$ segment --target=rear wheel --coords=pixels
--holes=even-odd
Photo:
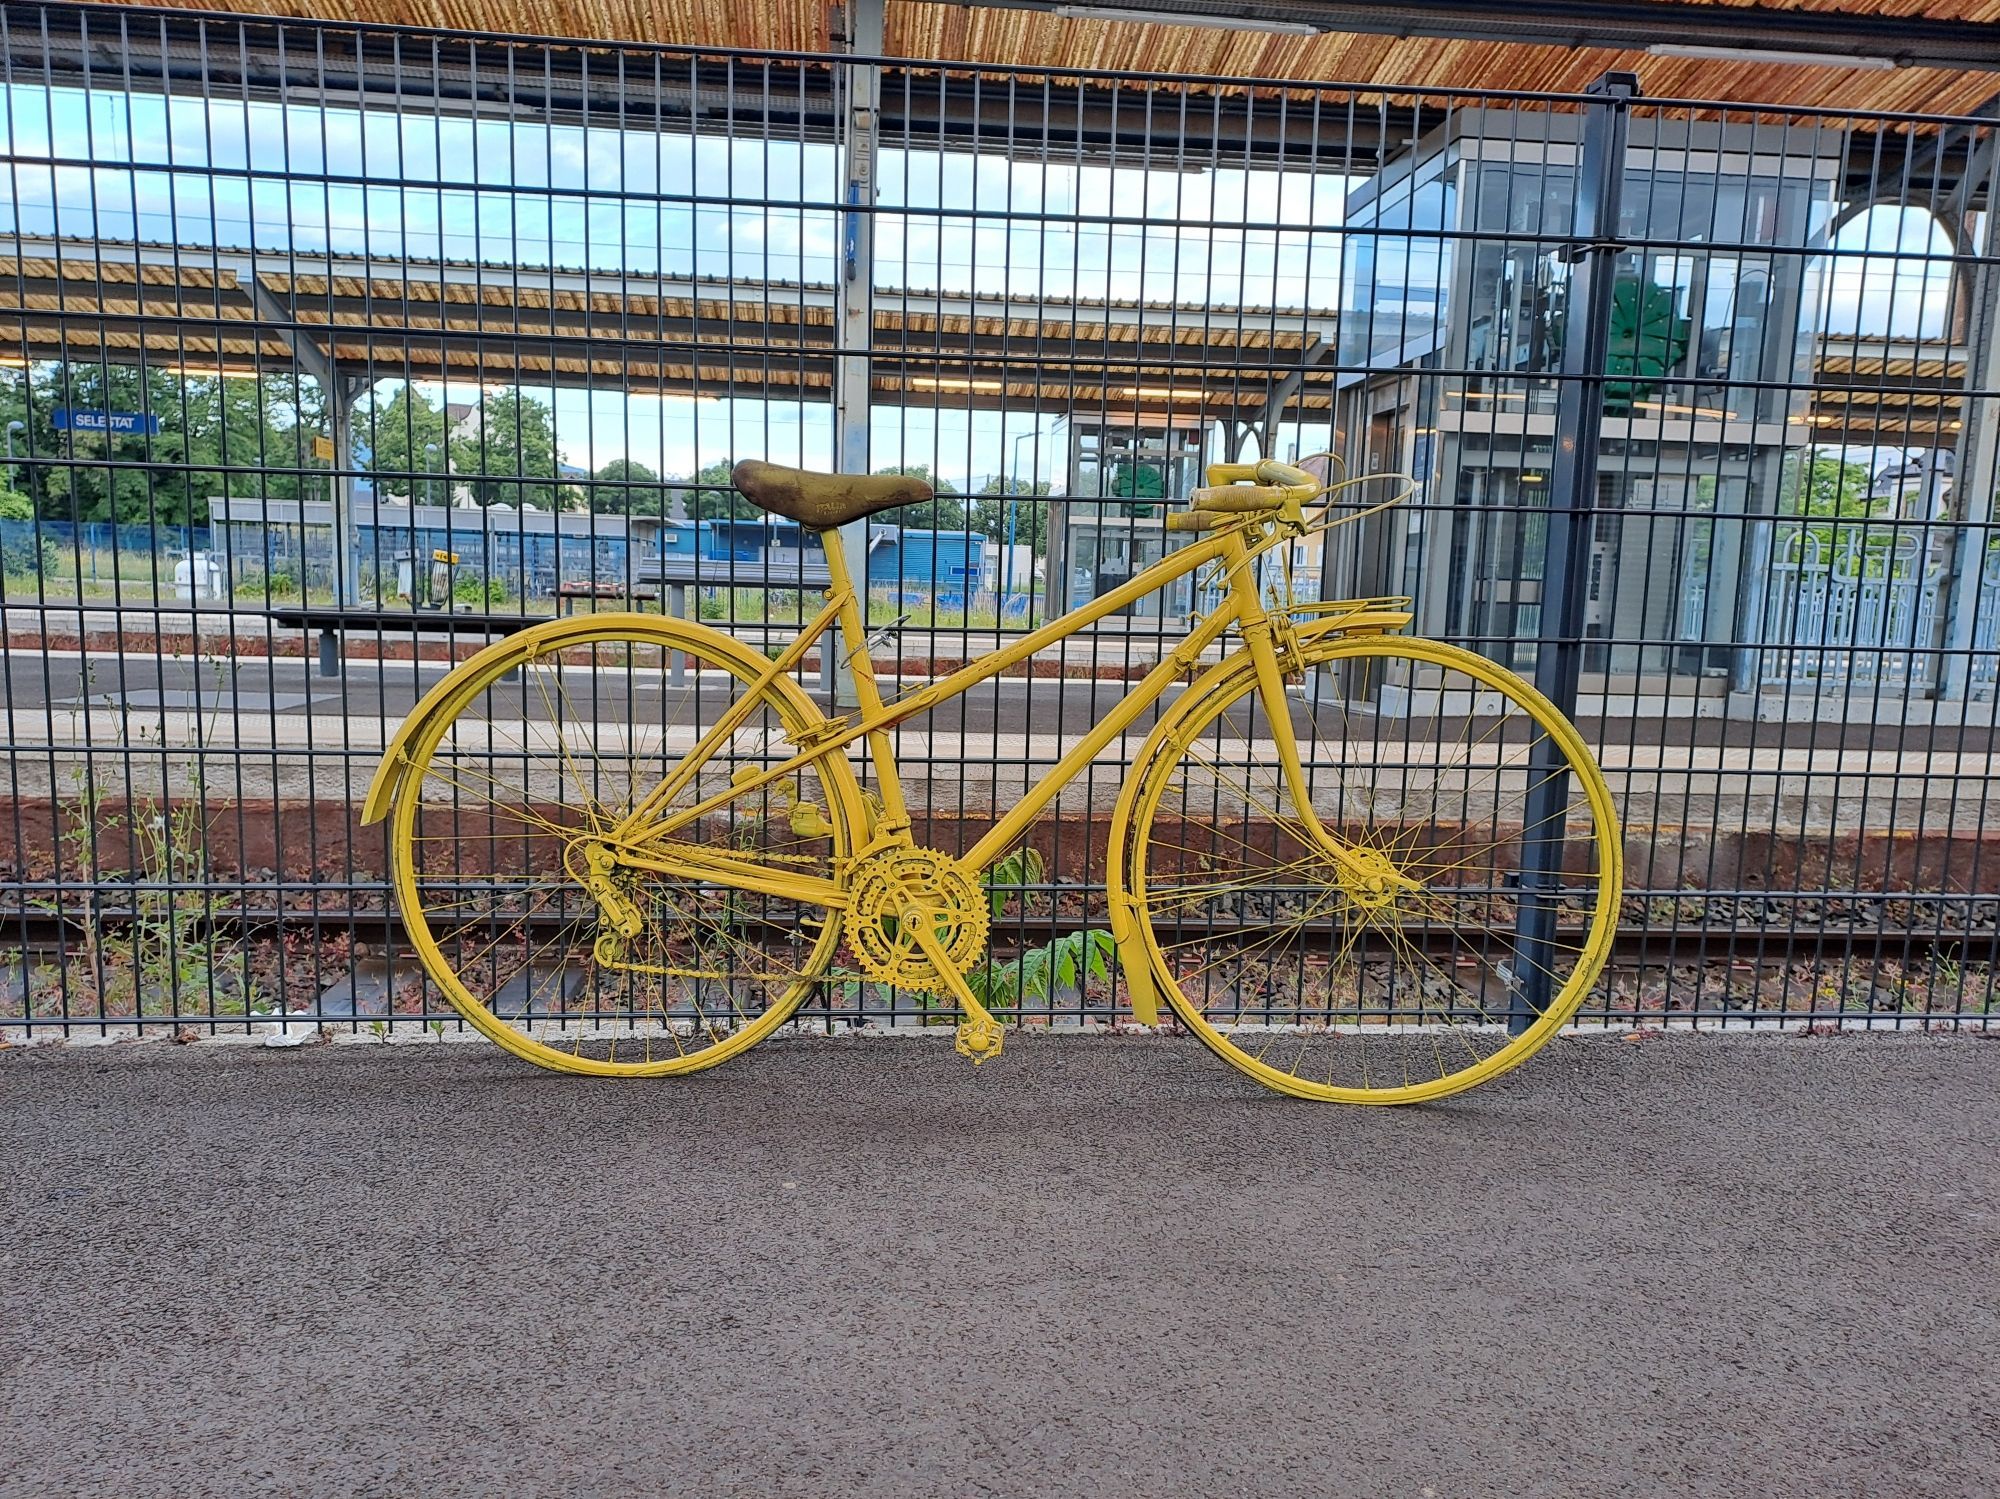
[[[540,625],[457,669],[414,739],[389,823],[395,884],[405,928],[427,972],[456,1010],[488,1037],[539,1066],[604,1075],[673,1075],[717,1064],[769,1034],[807,998],[840,941],[837,912],[702,879],[617,868],[594,894],[584,878],[590,852],[746,693],[748,711],[667,808],[684,808],[727,789],[744,773],[790,759],[822,715],[789,681],[752,686],[769,662],[708,628],[664,617],[619,614]],[[860,797],[845,757],[835,752],[775,782],[746,789],[653,847],[716,849],[773,871],[830,881],[858,844]]]
[[[1304,684],[1290,687],[1290,714],[1317,823],[1375,869],[1394,868],[1401,881],[1364,878],[1316,838],[1283,772],[1248,658],[1186,693],[1158,726],[1140,760],[1124,878],[1154,981],[1190,1030],[1227,1061],[1266,1085],[1295,1096],[1343,1102],[1406,1103],[1452,1095],[1518,1065],[1542,1045],[1581,1003],[1607,958],[1621,891],[1621,851],[1609,789],[1578,733],[1528,682],[1476,655],[1429,640],[1369,636],[1307,640]],[[1537,828],[1526,821],[1531,788],[1549,773],[1571,778],[1569,814]],[[1524,908],[1555,906],[1555,924],[1545,950],[1523,939]],[[1529,860],[1559,872],[1555,889],[1530,902],[1520,876]],[[1538,1017],[1525,1004],[1539,988],[1547,1001]]]

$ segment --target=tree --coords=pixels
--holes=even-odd
[[[381,476],[377,491],[431,503],[448,503],[449,482],[445,477],[446,432],[444,412],[413,385],[403,384],[385,404],[374,394],[355,412],[354,423],[357,448],[367,449],[367,468]],[[436,447],[437,453],[426,452],[427,447]]]
[[[940,476],[934,476],[928,465],[916,464],[884,467],[874,471],[878,475],[899,475],[918,479],[931,486],[935,498],[927,505],[913,508],[922,518],[922,524],[938,530],[961,530],[970,529],[967,507],[953,484]]]
[[[1002,544],[1008,540],[1010,498],[1014,543],[1032,546],[1034,556],[1045,556],[1050,505],[1035,501],[1051,492],[1049,483],[995,477],[982,486],[969,518],[971,528]]]
[[[629,458],[619,458],[607,462],[596,471],[594,478],[604,483],[590,486],[590,508],[597,513],[633,517],[660,517],[666,513],[666,491],[658,484],[659,476],[645,464]]]
[[[271,371],[250,379],[146,366],[80,362],[42,366],[20,379],[0,384],[0,424],[20,420],[24,430],[15,435],[15,485],[28,489],[38,514],[52,520],[177,525],[206,523],[208,498],[234,492],[281,500],[323,497],[326,482],[311,456],[310,438],[325,429],[325,402],[315,383],[286,371]],[[57,410],[137,413],[155,418],[159,432],[110,433],[56,428]],[[31,459],[54,456],[79,462],[41,466]]]
[[[762,513],[731,486],[731,464],[727,459],[715,461],[701,468],[692,478],[699,487],[694,490],[690,509],[694,519],[757,519]]]
[[[453,469],[462,480],[468,480],[473,497],[481,505],[505,504],[547,510],[560,509],[565,496],[559,495],[552,411],[547,405],[515,388],[487,395],[463,431],[453,436],[450,447]]]
[[[1806,516],[1862,519],[1872,514],[1873,504],[1867,495],[1872,478],[1866,468],[1816,449],[1786,456],[1786,487],[1798,513]]]

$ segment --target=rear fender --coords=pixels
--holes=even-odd
[[[491,643],[452,669],[421,698],[390,739],[363,803],[361,818],[363,827],[373,825],[386,817],[409,766],[409,747],[429,721],[453,702],[462,691],[468,678],[488,668],[496,659],[518,653],[523,642],[553,634],[574,621],[558,619]]]

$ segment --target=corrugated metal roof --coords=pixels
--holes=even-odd
[[[1001,66],[1175,72],[1210,78],[1242,77],[1404,85],[1413,88],[1485,88],[1576,93],[1609,68],[1636,70],[1654,96],[1941,113],[1967,112],[2000,90],[1994,74],[1911,68],[1886,71],[1662,57],[1629,51],[1342,34],[1309,37],[1064,18],[1051,13],[888,0],[885,48],[893,56]],[[194,9],[614,41],[767,50],[830,51],[826,3],[809,0],[394,0],[201,0]],[[1708,0],[1713,3],[1860,16],[1921,16],[1936,20],[2000,22],[2000,0]]]

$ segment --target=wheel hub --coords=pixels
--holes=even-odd
[[[941,947],[958,973],[968,971],[985,952],[989,921],[985,895],[973,873],[957,859],[936,850],[896,846],[863,856],[852,869],[845,929],[859,967],[870,980],[912,990],[942,992],[944,978],[921,948],[909,924],[916,919],[928,919]]]
[[[1338,877],[1341,892],[1353,906],[1365,910],[1381,909],[1392,904],[1406,891],[1418,887],[1416,882],[1403,875],[1387,857],[1374,848],[1352,847],[1345,851],[1352,868],[1344,868]]]

